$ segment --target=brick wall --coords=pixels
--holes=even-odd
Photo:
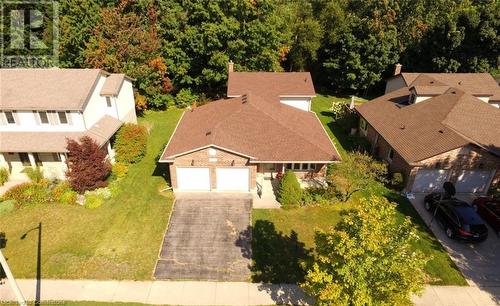
[[[209,149],[208,148],[197,151],[178,157],[169,165],[171,184],[174,189],[178,188],[175,167],[207,167],[210,169],[211,187],[216,190],[216,167],[237,167],[239,168],[244,167],[250,169],[250,183],[249,185],[251,189],[256,189],[256,176],[257,164],[249,164],[249,159],[224,150],[213,148],[217,151],[215,156],[209,156]]]

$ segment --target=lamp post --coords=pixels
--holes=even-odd
[[[24,240],[30,232],[35,231],[33,230],[38,230],[38,235],[37,256],[36,280],[35,304],[36,305],[40,305],[41,295],[41,250],[42,228],[42,223],[40,222],[38,226],[29,230],[21,236],[20,240]]]

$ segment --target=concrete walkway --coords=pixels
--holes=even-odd
[[[306,298],[301,290],[296,285],[272,285],[241,282],[206,282],[184,281],[107,281],[85,280],[42,280],[40,300],[90,301],[111,302],[133,302],[157,305],[267,305],[282,304],[305,305],[312,302]],[[428,286],[421,297],[414,297],[413,300],[416,306],[495,306],[500,304],[491,294],[476,287],[442,286]],[[36,280],[17,280],[26,300],[34,300],[35,296]],[[14,296],[9,284],[2,284],[0,288],[0,301],[14,301]],[[500,293],[500,287],[490,288],[489,292]]]

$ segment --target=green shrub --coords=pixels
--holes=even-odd
[[[141,160],[146,153],[147,137],[147,130],[144,126],[133,124],[124,124],[120,129],[117,134],[115,142],[114,147],[116,154],[115,158],[117,162],[122,163],[135,163]]]
[[[3,168],[0,168],[0,186],[2,186],[8,181],[9,177],[9,171],[5,168],[1,167]]]
[[[404,178],[402,174],[402,173],[397,172],[392,174],[391,183],[392,187],[396,189],[397,190],[402,190],[404,187]]]
[[[8,190],[3,196],[3,200],[14,200],[17,206],[33,205],[40,204],[45,204],[51,202],[52,198],[50,192],[47,187],[48,186],[46,181],[43,180],[37,183],[31,182],[23,183],[19,185],[13,187]]]
[[[303,205],[323,205],[330,204],[336,200],[334,194],[330,193],[328,189],[320,187],[310,187],[303,190],[302,201]]]
[[[5,200],[7,201],[0,202],[0,215],[6,214],[11,212],[15,210],[15,206],[16,202],[13,200]]]
[[[77,192],[71,189],[71,187],[69,183],[65,181],[58,184],[52,189],[52,197],[54,201],[63,204],[67,205],[71,204],[75,204],[77,199]]]
[[[104,202],[106,200],[110,198],[111,198],[112,194],[111,190],[108,188],[100,188],[92,191],[89,191],[85,192],[85,201],[84,205],[86,208],[93,209],[100,207]]]
[[[94,209],[99,207],[103,204],[104,200],[105,199],[101,196],[96,194],[89,194],[91,195],[86,195],[85,200],[85,205],[84,203],[85,208],[92,209]]]
[[[191,106],[194,101],[195,103],[198,98],[198,96],[192,93],[190,89],[186,88],[182,88],[177,94],[175,98],[175,103],[178,108],[182,108],[186,107]]]
[[[43,180],[44,178],[43,170],[39,167],[27,167],[23,170],[31,181],[37,183]]]
[[[294,172],[288,170],[280,181],[279,190],[278,200],[284,208],[296,206],[300,204],[302,200],[302,190],[296,176]]]
[[[126,164],[121,162],[117,162],[113,164],[112,169],[112,176],[117,179],[121,179],[121,178],[125,177],[128,172],[129,168],[128,164]]]

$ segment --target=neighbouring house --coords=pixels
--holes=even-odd
[[[185,111],[159,161],[169,164],[171,183],[174,191],[255,191],[261,182],[287,170],[293,170],[300,179],[311,179],[324,177],[326,165],[341,160],[338,153],[315,113],[310,111],[311,98],[316,96],[310,73],[262,72],[233,72],[230,62],[227,93],[228,98],[215,101],[205,105]]]
[[[359,124],[360,132],[371,144],[373,154],[388,162],[390,171],[402,173],[405,179],[406,191],[419,192],[428,192],[440,189],[445,181],[454,182],[457,192],[463,193],[486,193],[492,184],[497,185],[500,179],[500,89],[492,76],[486,73],[401,73],[401,66],[397,66],[394,76],[387,81],[386,94],[355,108],[361,118]]]
[[[132,80],[123,74],[111,74],[99,69],[0,69],[0,166],[9,169],[11,179],[25,178],[24,167],[40,167],[47,178],[64,179],[66,170],[66,142],[67,138],[76,139],[86,135],[94,139],[108,154],[112,160],[113,156],[112,140],[114,135],[124,122],[137,123]]]

